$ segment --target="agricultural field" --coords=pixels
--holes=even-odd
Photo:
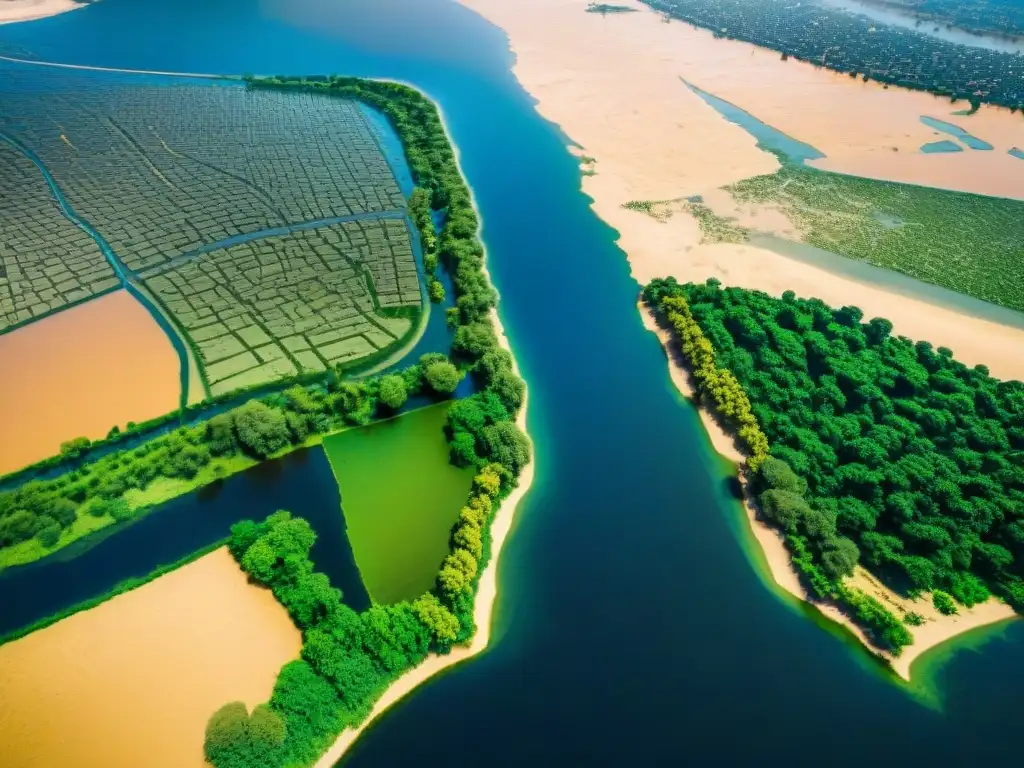
[[[0,333],[118,287],[119,281],[94,242],[87,234],[61,215],[42,176],[32,162],[9,144],[0,139],[0,189],[17,193],[0,195]]]
[[[642,0],[646,5],[663,14],[712,31],[716,36],[741,40],[780,52],[784,58],[792,57],[856,77],[976,102],[992,103],[1015,109],[1024,109],[1024,74],[1019,57],[1011,53],[964,46],[903,28],[876,23],[869,19],[828,8],[815,2],[803,3],[784,0],[741,0],[734,2],[695,0]]]
[[[73,214],[110,246],[110,257],[124,279],[153,299],[166,318],[168,335],[181,335],[192,351],[203,395],[214,395],[292,375],[381,356],[409,335],[425,312],[417,258],[418,234],[412,231],[406,202],[367,109],[353,101],[321,94],[248,88],[237,82],[190,81],[4,66],[0,96],[0,150],[0,189],[25,189],[27,194],[2,196],[0,226],[18,229],[0,236],[0,330],[61,309],[120,284],[93,239],[59,212],[34,157],[49,173]]]
[[[374,602],[386,604],[413,599],[432,588],[439,567],[449,550],[449,536],[468,494],[474,471],[450,465],[443,429],[446,423],[448,403],[442,403],[368,426],[325,437],[323,444],[340,487],[348,536],[366,588]]]
[[[780,210],[792,221],[804,242],[846,257],[907,274],[912,277],[1018,311],[1024,311],[1024,229],[1024,202],[862,178],[786,165],[776,173],[748,179],[726,188],[738,203],[770,206]]]
[[[213,395],[308,371],[320,371],[387,350],[411,331],[421,306],[421,287],[405,217],[356,221],[259,239],[199,255],[171,269],[153,271],[144,283],[179,322],[199,357]]]

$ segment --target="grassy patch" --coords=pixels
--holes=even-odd
[[[843,256],[907,274],[912,277],[1015,310],[1024,311],[1024,226],[1024,202],[849,176],[786,165],[776,173],[744,180],[727,188],[739,202],[777,205],[799,228],[806,243]]]

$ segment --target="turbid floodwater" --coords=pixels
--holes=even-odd
[[[743,519],[727,471],[714,457],[696,416],[673,389],[657,339],[644,329],[634,303],[638,289],[612,230],[596,217],[580,187],[579,163],[513,78],[506,35],[447,0],[221,0],[105,0],[73,14],[0,30],[0,42],[50,60],[114,67],[211,72],[341,72],[409,80],[439,101],[481,210],[492,275],[503,296],[501,312],[531,392],[529,429],[536,443],[538,473],[500,560],[498,604],[490,651],[424,686],[367,731],[345,761],[350,766],[451,766],[456,749],[466,762],[493,765],[657,765],[682,762],[734,765],[967,765],[1016,760],[1019,691],[1024,680],[1024,630],[1019,623],[986,640],[979,653],[958,653],[933,664],[924,678],[943,692],[944,710],[928,708],[875,669],[857,645],[818,627],[766,585],[741,544]],[[728,94],[709,79],[694,82],[831,155],[831,146],[774,119],[788,104],[766,113],[744,102],[742,91],[763,88],[765,101],[788,82],[749,79]],[[821,96],[809,115],[817,133],[847,114],[850,107]],[[905,138],[915,149],[929,139],[919,133]],[[974,131],[1001,147],[994,133]],[[755,58],[745,46],[735,60]],[[708,152],[705,167],[720,159]]]
[[[114,425],[124,428],[128,421],[142,422],[176,408],[180,391],[178,358],[166,335],[142,305],[121,289],[0,336],[0,357],[3,373],[0,377],[0,424],[4,437],[0,441],[0,475],[58,453],[61,443],[74,437],[103,438]]]
[[[205,764],[202,749],[204,727],[210,715],[227,701],[242,700],[251,708],[269,698],[279,668],[300,653],[301,637],[288,615],[268,590],[252,585],[224,547],[133,591],[0,648],[0,753],[3,765],[21,768],[53,768],[57,766],[145,766],[149,768],[202,768]]]

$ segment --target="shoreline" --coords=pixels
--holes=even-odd
[[[77,2],[73,0],[0,0],[0,25],[4,24],[31,21],[46,18],[82,8],[87,7],[88,2]]]
[[[498,592],[497,570],[501,552],[511,530],[517,508],[532,486],[537,461],[535,446],[527,431],[527,417],[529,401],[529,387],[527,383],[522,406],[516,418],[516,424],[531,442],[531,459],[521,472],[516,486],[502,501],[491,522],[491,556],[480,576],[474,602],[474,620],[477,630],[468,646],[453,647],[447,655],[430,655],[418,666],[398,677],[375,704],[367,718],[356,727],[344,729],[314,764],[312,768],[332,768],[368,728],[384,713],[421,685],[440,673],[471,658],[485,650],[489,644],[492,620]],[[499,347],[511,353],[513,372],[522,379],[521,371],[498,311],[500,292],[496,304],[489,312]],[[489,284],[496,290],[487,262],[487,248],[482,236],[483,221],[473,188],[466,180],[471,202],[479,222],[477,237],[484,248],[482,271]],[[459,147],[453,140],[441,105],[422,89],[423,95],[434,103],[460,173],[466,179],[461,167]]]
[[[800,581],[780,532],[758,517],[747,487],[743,483],[744,497],[743,506],[750,529],[763,554],[773,581],[783,591],[818,610],[822,615],[851,632],[870,653],[883,659],[896,675],[908,683],[912,682],[911,672],[915,662],[933,649],[944,647],[961,635],[983,627],[988,627],[1014,618],[1018,615],[1007,605],[993,598],[970,609],[962,607],[958,615],[949,617],[939,616],[928,601],[910,601],[890,591],[860,565],[847,583],[868,593],[892,607],[903,610],[909,605],[930,618],[924,625],[910,628],[915,641],[896,657],[875,647],[860,627],[834,604],[812,600]],[[737,465],[746,459],[725,428],[706,406],[697,402],[689,371],[682,362],[670,332],[659,325],[653,311],[639,301],[638,308],[645,328],[656,335],[666,356],[671,380],[677,389],[696,411],[713,449],[718,455]]]
[[[491,523],[490,529],[492,540],[491,557],[480,577],[477,593],[474,600],[474,620],[477,630],[468,646],[455,647],[446,655],[431,655],[418,666],[398,677],[375,704],[368,717],[356,727],[343,730],[336,740],[314,764],[314,768],[332,768],[358,739],[362,733],[390,708],[432,677],[471,658],[487,648],[490,638],[491,624],[498,594],[497,569],[500,554],[510,532],[518,505],[530,489],[535,475],[536,458],[534,454],[519,476],[517,485],[501,503]],[[492,308],[492,318],[501,348],[511,352],[507,337],[496,310]],[[529,395],[527,388],[522,407],[516,419],[517,426],[527,435],[526,423]],[[518,364],[513,355],[513,370],[519,375]]]

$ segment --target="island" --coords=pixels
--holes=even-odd
[[[4,722],[4,740],[15,749],[32,749],[31,701],[54,707],[56,718],[75,715],[55,703],[65,691],[62,674],[51,675],[55,646],[95,653],[110,689],[100,691],[86,678],[74,678],[75,694],[103,709],[119,730],[145,716],[117,746],[124,760],[151,759],[153,744],[167,743],[167,765],[261,766],[333,764],[367,721],[429,676],[485,647],[496,588],[494,564],[516,507],[532,481],[532,445],[525,433],[526,391],[498,317],[474,204],[436,106],[415,88],[394,83],[333,76],[249,78],[243,84],[248,100],[305,105],[315,114],[371,108],[397,136],[409,175],[407,216],[422,250],[421,285],[446,282],[449,306],[439,316],[447,347],[374,372],[345,366],[345,357],[315,370],[280,372],[268,382],[207,397],[173,413],[95,441],[72,441],[59,455],[0,478],[0,582],[6,595],[46,583],[20,611],[6,611],[0,650],[0,677],[20,715]],[[158,600],[167,637],[145,636],[175,662],[138,672],[151,690],[178,700],[180,717],[153,722],[131,681],[101,660],[140,616],[150,616]],[[54,763],[103,751],[104,743],[78,733],[46,744]],[[207,630],[219,639],[199,654],[188,631],[219,599],[238,628],[213,620]],[[180,549],[178,560],[123,579],[114,571],[145,567],[145,536],[160,537],[158,550]],[[292,260],[321,250],[301,239],[286,246]],[[345,257],[370,251],[339,241],[328,245]],[[194,530],[168,527],[174,515],[192,515]],[[262,639],[244,654],[234,654],[232,643],[249,644],[248,632]],[[80,578],[50,578],[50,568],[71,568]],[[373,267],[357,279],[363,291],[379,273]],[[392,176],[377,192],[390,195],[402,181]],[[199,580],[210,601],[191,598]],[[249,518],[247,512],[270,505],[267,515]],[[377,306],[368,300],[354,303],[366,312]],[[351,278],[343,260],[333,267]],[[110,562],[115,549],[124,563]]]

